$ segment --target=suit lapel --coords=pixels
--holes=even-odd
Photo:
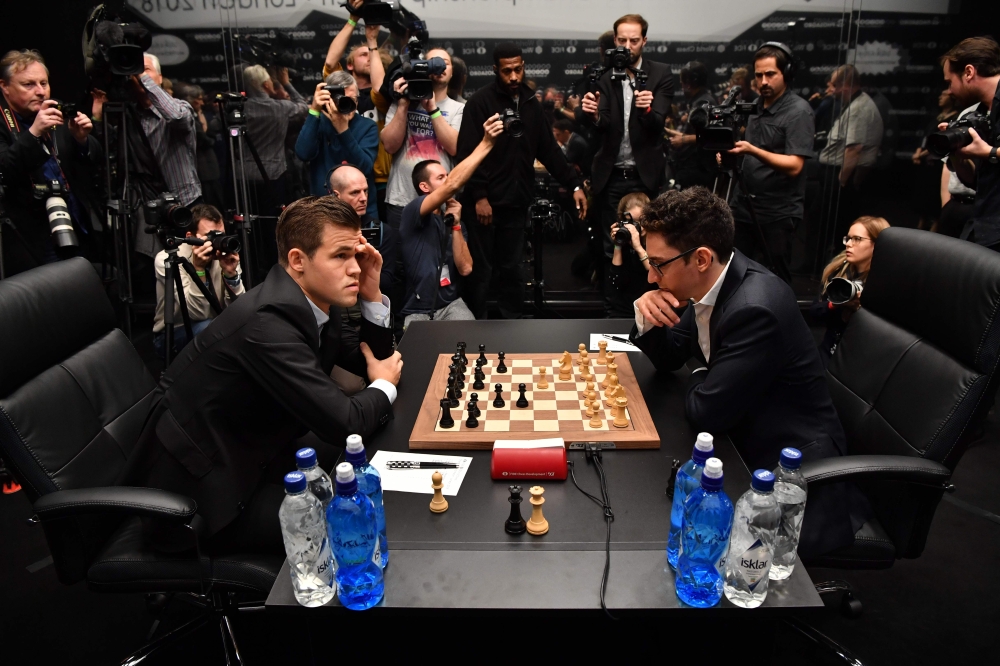
[[[728,300],[742,283],[748,266],[748,259],[738,250],[734,249],[730,265],[722,285],[710,318],[710,347],[711,357],[715,358],[716,350],[718,346],[717,337],[718,322],[721,318],[725,306]]]
[[[281,265],[276,264],[269,273],[265,281],[261,286],[260,307],[265,308],[272,308],[279,311],[285,316],[292,320],[305,336],[311,348],[318,354],[320,343],[320,334],[312,308],[302,290]]]

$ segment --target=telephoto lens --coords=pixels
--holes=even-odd
[[[838,305],[842,305],[847,303],[852,300],[860,294],[863,288],[863,282],[839,277],[834,277],[828,283],[826,289],[826,295],[831,304]]]
[[[988,141],[991,129],[988,116],[976,113],[971,113],[961,118],[950,122],[947,129],[929,134],[926,138],[926,144],[930,152],[938,156],[945,156],[970,144],[973,140],[969,130],[974,129],[981,138]]]
[[[507,108],[501,115],[501,119],[503,123],[505,133],[517,138],[521,137],[524,132],[524,126],[519,114],[517,111]]]
[[[51,196],[46,199],[45,205],[51,232],[55,245],[60,248],[79,245],[65,199],[60,196]]]

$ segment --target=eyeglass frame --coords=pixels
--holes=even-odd
[[[690,254],[703,246],[696,246],[679,254],[672,258],[660,263],[654,264],[651,260],[649,263],[650,268],[655,269],[658,275],[662,278],[663,274],[661,268],[681,258]]]
[[[842,238],[842,242],[845,247],[849,245],[849,241],[853,241],[854,244],[858,244],[862,241],[866,240],[869,241],[873,241],[873,239],[868,237],[852,236],[845,236]]]

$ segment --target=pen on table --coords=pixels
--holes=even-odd
[[[628,339],[606,334],[602,334],[603,337],[614,341],[630,345],[630,346],[634,346],[632,342]]]
[[[386,465],[388,469],[430,469],[453,468],[457,468],[460,466],[455,463],[440,463],[424,461],[388,461]]]

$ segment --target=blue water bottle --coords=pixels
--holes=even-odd
[[[379,564],[383,569],[387,566],[389,559],[389,552],[386,533],[386,525],[383,501],[383,494],[380,475],[377,469],[370,465],[367,459],[361,436],[353,433],[346,440],[345,458],[354,468],[359,490],[372,500],[375,508],[378,527],[379,541]]]
[[[375,605],[381,600],[384,592],[384,583],[382,571],[375,559],[378,548],[378,533],[374,506],[369,498],[359,491],[354,469],[350,462],[339,463],[336,469],[335,494],[327,508],[327,526],[330,542],[337,565],[336,578],[340,603],[350,610],[363,610]]]
[[[713,455],[714,449],[714,440],[711,434],[703,432],[698,434],[691,457],[677,472],[674,487],[674,492],[670,518],[671,522],[667,545],[667,559],[670,566],[675,569],[681,549],[681,529],[683,516],[684,502],[688,495],[701,486],[701,479],[705,461]]]
[[[724,561],[733,520],[734,506],[723,490],[722,460],[712,457],[705,462],[700,488],[695,489],[685,501],[681,533],[681,548],[675,581],[676,592],[679,599],[690,606],[706,608],[716,605],[723,595],[725,566]]]

